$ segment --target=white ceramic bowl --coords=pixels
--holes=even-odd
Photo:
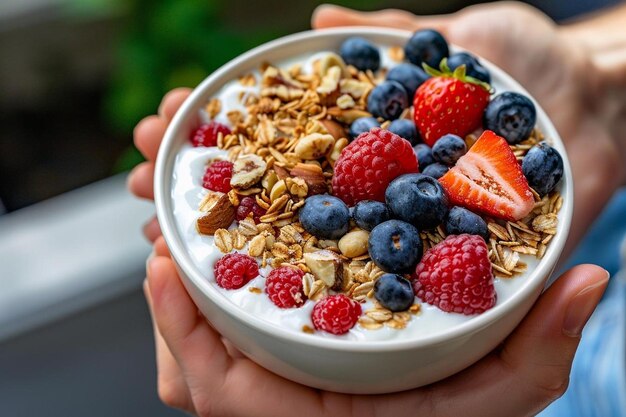
[[[488,311],[442,333],[413,340],[391,341],[354,341],[321,337],[293,331],[274,325],[239,308],[219,293],[198,270],[188,255],[174,218],[171,191],[175,158],[182,144],[188,140],[190,130],[197,124],[199,111],[226,82],[257,69],[264,61],[279,62],[303,53],[338,49],[343,40],[354,35],[362,36],[381,46],[403,45],[412,33],[406,31],[364,27],[357,27],[305,32],[285,37],[260,46],[231,61],[213,73],[196,88],[175,116],[167,131],[158,155],[155,178],[155,198],[158,217],[162,231],[186,288],[199,308],[216,329],[255,362],[277,374],[294,381],[321,389],[349,393],[373,394],[400,391],[431,383],[454,374],[472,364],[496,347],[518,324],[527,313],[541,292],[559,257],[567,237],[572,214],[572,177],[565,150],[556,130],[537,103],[537,124],[564,158],[565,174],[559,188],[564,201],[559,215],[558,232],[538,266],[521,277],[525,282],[516,294]],[[482,60],[498,86],[530,96],[518,83],[491,63]]]

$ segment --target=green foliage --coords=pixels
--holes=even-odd
[[[216,0],[129,0],[123,3],[128,15],[127,24],[119,43],[117,57],[117,67],[114,72],[104,106],[105,116],[112,127],[121,133],[130,135],[135,124],[142,118],[155,112],[163,95],[172,88],[184,86],[193,87],[222,64],[255,46],[285,34],[291,30],[280,14],[270,11],[251,29],[235,30],[232,23],[238,16],[223,16],[224,2]],[[381,5],[381,0],[356,1],[345,0],[337,2],[343,5],[369,9]],[[139,159],[127,156],[137,154],[129,150],[119,161],[117,169],[130,169]],[[93,5],[101,4],[106,0],[88,0]],[[303,2],[304,10],[308,6],[312,9],[316,4]],[[303,10],[307,15],[302,21],[308,20],[309,11]],[[116,5],[120,0],[109,0]]]

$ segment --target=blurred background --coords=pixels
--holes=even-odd
[[[180,414],[161,405],[156,397],[154,359],[150,321],[140,289],[148,246],[140,235],[140,226],[154,212],[150,204],[130,197],[124,189],[125,173],[142,160],[132,143],[132,128],[142,117],[154,113],[164,93],[177,86],[195,86],[213,70],[244,51],[276,37],[307,29],[316,1],[170,0],[0,0],[0,416],[164,416]],[[361,0],[336,3],[364,10],[394,7],[420,14],[449,13],[476,2],[457,0]],[[527,1],[560,22],[616,3],[620,0],[573,0],[565,2]],[[617,268],[617,245],[603,238],[608,247],[584,246],[578,251],[578,260],[597,261],[613,273]],[[605,219],[618,215],[616,202],[604,214]],[[603,230],[593,230],[588,241]],[[623,192],[616,199],[626,200]]]

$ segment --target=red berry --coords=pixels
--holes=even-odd
[[[230,181],[232,176],[233,164],[228,161],[217,161],[210,164],[207,168],[203,178],[203,187],[210,190],[228,193],[231,189]]]
[[[432,147],[439,138],[446,134],[453,134],[463,137],[481,126],[483,113],[489,101],[490,93],[485,87],[467,81],[464,74],[455,71],[454,74],[447,73],[429,78],[417,89],[414,99],[414,120],[425,143]]]
[[[451,169],[438,180],[445,189],[452,204],[463,206],[473,211],[478,211],[496,217],[508,220],[519,220],[528,215],[534,206],[534,198],[519,164],[505,139],[501,138],[491,131],[485,131],[465,155],[463,155]]]
[[[368,132],[362,133],[342,151],[334,167],[334,174],[332,180],[333,195],[342,199],[349,207],[364,199],[385,202],[385,190],[391,181],[402,174],[418,172],[417,160],[410,142],[386,130],[374,128]]]
[[[272,270],[269,274],[266,280],[266,292],[273,303],[280,308],[287,308],[298,307],[302,305],[306,297],[303,292],[302,278],[305,273],[299,269],[285,266]]]
[[[325,331],[336,335],[340,335],[348,332],[356,323],[362,311],[359,303],[342,294],[328,296],[316,303],[313,309],[311,317],[315,329]]]
[[[252,197],[246,196],[241,200],[239,205],[236,211],[236,218],[238,222],[244,219],[251,213],[253,214],[253,218],[256,224],[260,222],[260,217],[266,214],[266,210],[262,208],[257,204],[256,200]]]
[[[444,311],[469,315],[481,313],[493,307],[496,302],[496,294],[493,282],[492,268],[488,255],[488,249],[483,238],[476,235],[461,234],[448,236],[445,240],[436,245],[426,252],[416,268],[417,279],[413,281],[414,292],[422,301],[436,306]]]
[[[258,265],[255,259],[247,255],[238,253],[228,253],[217,261],[214,267],[214,273],[217,284],[221,287],[227,289],[235,289],[240,288],[258,275]]]
[[[230,134],[231,131],[226,125],[213,121],[207,124],[203,124],[193,131],[190,137],[193,146],[197,147],[201,146],[206,147],[216,146],[217,144],[218,134],[221,132],[224,136]]]

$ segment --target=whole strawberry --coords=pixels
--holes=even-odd
[[[496,302],[496,294],[493,282],[492,268],[488,256],[488,249],[483,238],[476,235],[461,234],[448,236],[445,240],[436,245],[426,252],[416,268],[416,278],[413,283],[415,295],[425,302],[436,306],[444,311],[471,315],[481,313],[493,307]]]
[[[367,200],[385,201],[385,190],[391,181],[402,174],[418,172],[417,160],[410,142],[391,132],[378,128],[373,128],[368,132],[362,133],[354,141],[344,148],[335,164],[332,181],[333,195],[341,199],[349,206],[354,206],[358,201]]]
[[[446,134],[453,134],[463,137],[480,127],[484,110],[489,102],[490,92],[490,85],[465,75],[465,65],[457,67],[452,73],[448,68],[445,59],[441,64],[441,71],[437,71],[431,68],[426,69],[433,76],[426,80],[417,90],[414,97],[414,120],[425,143],[432,147],[439,138]]]

